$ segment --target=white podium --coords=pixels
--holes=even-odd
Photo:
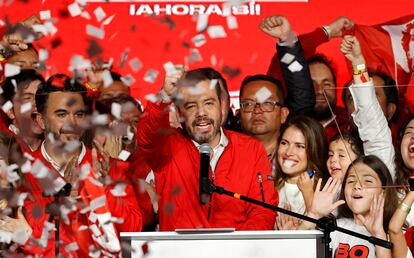
[[[307,231],[238,231],[223,233],[200,233],[188,232],[183,234],[174,232],[159,232],[121,233],[121,240],[124,244],[123,251],[123,257],[168,258],[266,258],[324,258],[324,249],[322,241],[323,233],[319,231]],[[144,257],[142,245],[149,250]],[[131,248],[127,247],[130,242]]]

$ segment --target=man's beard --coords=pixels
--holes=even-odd
[[[214,121],[213,119],[206,117],[202,117],[193,121],[191,126],[186,125],[186,128],[187,132],[191,137],[194,141],[200,144],[207,143],[211,142],[214,137],[219,133],[220,129],[220,126],[221,118],[220,121]],[[211,132],[207,133],[196,133],[191,130],[196,127],[196,124],[200,121],[206,121],[210,123],[212,125],[213,129]]]
[[[330,105],[324,103],[324,105],[321,105],[315,104],[314,109],[314,118],[319,121],[322,121],[327,120],[333,116],[333,114],[330,109],[329,106],[331,107],[333,112],[335,111],[336,104],[336,100],[335,99],[331,100],[333,99],[329,100],[329,104]]]

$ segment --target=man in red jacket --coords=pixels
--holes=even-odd
[[[95,172],[91,169],[92,159],[91,153],[80,140],[83,131],[82,126],[85,121],[86,97],[86,90],[83,85],[62,74],[58,74],[51,77],[44,86],[39,89],[36,94],[36,105],[39,113],[36,118],[39,125],[45,132],[46,136],[39,149],[33,153],[33,163],[29,172],[25,177],[25,185],[32,198],[25,199],[26,218],[33,231],[32,240],[38,240],[21,247],[26,254],[37,254],[47,257],[53,257],[55,254],[54,250],[55,236],[53,229],[59,224],[60,230],[60,245],[59,252],[64,256],[85,257],[91,252],[99,252],[103,255],[116,255],[120,250],[120,245],[114,225],[111,221],[110,204],[105,195],[105,189],[96,179]],[[70,183],[73,187],[69,198],[59,197],[59,221],[50,221],[47,206],[53,212],[53,206],[48,206],[55,198],[46,196],[54,195],[65,183]]]
[[[274,228],[275,215],[273,211],[227,196],[214,193],[210,196],[208,204],[200,206],[199,197],[199,184],[200,156],[198,148],[201,144],[208,143],[213,149],[210,161],[209,177],[215,185],[220,186],[243,195],[277,205],[277,194],[272,181],[268,180],[271,175],[270,168],[265,149],[259,141],[242,134],[225,130],[220,126],[224,112],[224,106],[220,97],[220,87],[216,80],[209,80],[207,75],[203,73],[203,69],[188,71],[175,83],[166,83],[160,93],[163,100],[160,104],[148,103],[146,110],[139,123],[137,134],[138,144],[155,174],[156,188],[159,197],[159,210],[160,230],[167,231],[182,228],[203,228],[226,227],[235,228],[239,230],[265,230]],[[182,128],[177,129],[169,127],[168,113],[172,97],[182,119]],[[258,173],[262,174],[264,180],[262,184],[258,181]]]

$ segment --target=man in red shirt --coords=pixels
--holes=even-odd
[[[208,204],[200,206],[199,197],[199,184],[200,156],[198,148],[201,144],[207,143],[214,149],[210,161],[209,178],[217,185],[249,197],[277,205],[277,194],[272,181],[267,180],[271,175],[270,168],[265,149],[259,141],[245,135],[223,129],[221,123],[224,112],[224,105],[220,99],[221,90],[217,80],[210,80],[208,76],[203,73],[203,69],[187,71],[177,83],[165,84],[160,93],[163,100],[160,104],[149,103],[138,125],[137,138],[139,146],[155,174],[156,188],[159,198],[159,210],[160,230],[165,231],[183,228],[203,228],[226,227],[235,228],[239,230],[269,230],[274,228],[275,215],[273,211],[226,196],[213,193],[210,197]],[[182,128],[171,128],[169,124],[168,113],[172,97],[180,115],[182,123]],[[264,181],[261,185],[258,179],[258,172],[263,175]]]

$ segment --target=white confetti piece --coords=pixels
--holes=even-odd
[[[31,166],[32,168],[30,160],[26,160],[25,162],[21,167],[22,174],[23,173],[27,173],[31,171]]]
[[[32,166],[32,170],[31,171],[32,175],[36,178],[45,178],[48,176],[49,172],[48,168],[45,166],[43,164],[40,160],[37,159]]]
[[[89,164],[88,163],[83,165],[82,166],[80,171],[79,180],[82,180],[88,177],[91,170],[91,168]]]
[[[72,18],[73,17],[80,15],[82,12],[81,8],[79,7],[78,3],[75,2],[73,3],[68,6],[69,13],[71,14]]]
[[[195,36],[192,39],[192,41],[195,47],[200,47],[206,43],[206,36],[205,38],[204,34],[199,34]]]
[[[113,104],[112,102],[111,109],[111,113],[116,119],[120,119],[121,117],[122,106],[118,103],[114,102]]]
[[[119,154],[118,159],[123,160],[121,161],[126,161],[129,157],[130,156],[130,152],[126,151],[127,150],[122,150]]]
[[[92,124],[97,125],[105,125],[109,123],[109,119],[107,114],[99,114],[95,113],[93,116],[92,120]]]
[[[68,252],[75,251],[79,249],[78,244],[76,242],[72,242],[74,243],[68,244],[65,248],[66,252]]]
[[[4,72],[5,77],[9,77],[19,74],[21,70],[20,66],[19,66],[12,64],[6,63],[5,66],[5,74]]]
[[[104,30],[96,27],[89,24],[87,24],[86,27],[86,31],[87,35],[89,35],[95,37],[99,39],[104,39],[105,35],[105,34]]]
[[[92,224],[89,228],[91,232],[92,230],[93,235],[96,237],[101,235],[101,233],[99,229],[96,224]]]
[[[132,127],[130,126],[128,126],[127,129],[127,136],[128,140],[132,140],[134,138],[135,134],[133,131]]]
[[[289,53],[288,53],[284,54],[284,55],[280,61],[283,63],[288,64],[290,64],[295,58],[295,56]]]
[[[302,70],[303,68],[303,66],[297,61],[295,61],[291,63],[288,67],[288,69],[292,72],[297,72]]]
[[[90,14],[88,14],[90,13],[86,11],[82,11],[81,16],[82,17],[88,20],[92,19],[91,18]]]
[[[103,85],[105,88],[111,85],[112,83],[113,85],[113,79],[109,70],[105,70],[102,72],[103,84]]]
[[[21,192],[23,193],[19,193],[17,202],[17,206],[23,206],[24,204],[25,199],[27,198],[28,194],[27,192]]]
[[[25,244],[25,243],[30,236],[29,232],[23,229],[19,229],[19,228],[13,232],[12,237],[13,242],[14,242],[21,245]]]
[[[218,25],[214,25],[216,26],[210,26],[207,28],[207,32],[210,38],[214,39],[217,38],[225,38],[227,35],[223,27],[224,26]]]
[[[98,22],[101,22],[106,16],[106,15],[103,9],[101,8],[103,7],[98,6],[100,7],[97,7],[94,11],[95,16]]]
[[[90,206],[91,210],[94,211],[99,208],[105,206],[106,202],[106,196],[104,195],[101,196],[96,198],[91,201]]]
[[[199,14],[198,17],[196,27],[197,32],[201,32],[205,30],[207,28],[208,24],[208,15],[204,14]]]
[[[155,182],[155,176],[153,170],[151,170],[148,174],[145,180],[145,182],[149,183],[154,182]]]
[[[238,24],[237,19],[235,16],[229,16],[226,18],[227,24],[228,29],[233,30],[238,28]]]
[[[46,22],[44,25],[48,33],[49,34],[53,36],[58,30],[54,25],[54,24],[50,22]]]
[[[203,60],[198,49],[190,49],[190,56],[188,57],[188,61],[191,63],[198,61],[202,61]]]
[[[23,103],[25,104],[21,105],[20,110],[21,113],[25,113],[32,110],[32,103],[30,102],[26,102],[28,103]]]
[[[37,33],[41,33],[43,35],[47,35],[48,31],[45,25],[41,24],[36,24],[32,25],[32,27],[33,31]]]
[[[50,10],[46,10],[44,11],[40,11],[40,19],[43,20],[47,20],[51,18],[51,14]]]
[[[72,153],[79,149],[81,146],[81,145],[80,141],[76,140],[71,140],[65,144],[64,149],[66,151],[70,153]]]
[[[157,95],[153,94],[148,94],[144,96],[145,99],[153,103],[155,103],[159,100],[158,99]]]
[[[6,113],[12,109],[13,107],[13,105],[11,101],[10,100],[8,101],[2,106],[2,110]]]
[[[210,82],[209,90],[210,88],[210,90],[215,89],[216,85],[218,81],[217,79],[212,79]]]
[[[88,228],[88,226],[84,225],[82,225],[76,230],[81,231],[89,229]]]
[[[90,68],[92,65],[91,66],[91,61],[87,59],[84,59],[83,56],[79,55],[73,55],[71,58],[71,64],[69,68],[69,70],[73,71],[76,70],[82,70]]]
[[[12,233],[6,231],[0,230],[0,242],[3,243],[7,243],[7,244],[11,243],[12,239]]]
[[[211,55],[210,60],[210,62],[212,66],[216,66],[217,64],[217,59],[215,55],[213,55],[215,54]]]
[[[257,91],[255,95],[256,95],[257,101],[260,103],[262,103],[268,99],[272,94],[266,87],[262,87],[259,91]]]
[[[175,67],[173,63],[171,61],[169,62],[165,62],[163,66],[165,70],[167,75],[174,75],[178,73],[178,72]]]
[[[196,84],[195,87],[190,87],[189,89],[189,93],[192,95],[197,95],[201,94],[205,92],[205,88],[203,86],[202,82],[200,82]]]
[[[39,61],[42,62],[47,60],[49,56],[47,49],[40,49],[39,52]]]
[[[136,57],[135,57],[131,59],[128,63],[133,72],[136,72],[140,70],[142,66],[142,65],[141,61]]]
[[[135,83],[135,81],[134,77],[130,74],[127,75],[122,77],[121,76],[121,81],[125,84],[130,87]]]
[[[147,71],[145,75],[143,80],[146,82],[150,83],[154,83],[158,75],[158,71],[153,69],[151,69]]]
[[[113,15],[109,17],[102,22],[103,27],[104,26],[109,25],[115,16],[116,15]]]
[[[126,189],[126,184],[124,183],[117,183],[114,187],[114,188],[110,190],[111,194],[115,197],[119,197],[126,196],[125,187]]]

